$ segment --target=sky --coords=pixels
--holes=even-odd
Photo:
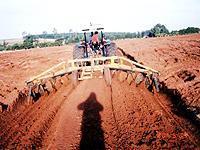
[[[0,5],[0,39],[21,38],[24,31],[31,34],[39,34],[45,31],[52,34],[53,28],[57,28],[58,33],[68,32],[70,28],[75,32],[79,32],[85,26],[90,24],[90,22],[96,24],[103,24],[105,31],[132,32],[142,31],[150,29],[158,23],[164,24],[170,31],[173,30],[185,28],[189,26],[200,27],[200,0],[97,0],[99,1],[91,0],[1,0]]]

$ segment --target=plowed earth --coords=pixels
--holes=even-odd
[[[182,40],[186,40],[199,41],[199,35],[192,35],[188,36],[123,41],[117,41],[118,46],[122,48],[126,56],[130,54],[136,59],[153,68],[161,71],[161,81],[168,89],[164,90],[159,93],[148,91],[143,83],[136,87],[134,80],[135,76],[131,73],[132,77],[119,71],[112,73],[112,85],[108,86],[103,78],[96,78],[82,81],[76,86],[72,85],[71,76],[64,76],[56,81],[57,91],[53,91],[49,94],[47,93],[38,100],[32,104],[24,104],[13,110],[8,112],[4,111],[0,115],[0,149],[37,149],[41,148],[46,149],[153,149],[159,149],[163,148],[174,149],[199,149],[199,126],[192,119],[188,118],[188,114],[182,114],[182,109],[172,102],[180,100],[176,95],[170,95],[167,92],[173,85],[175,89],[179,90],[179,84],[186,85],[183,83],[165,82],[168,74],[176,70],[172,64],[170,68],[171,60],[167,66],[165,60],[179,58],[176,67],[180,69],[183,66],[191,71],[195,68],[197,70],[199,61],[196,55],[197,59],[182,57],[180,50],[177,50],[175,45],[174,51],[166,54],[164,48],[159,48],[168,43],[178,43]],[[7,104],[12,103],[13,98],[7,99],[8,94],[23,88],[23,82],[33,76],[54,64],[59,62],[59,59],[67,59],[72,57],[71,47],[62,47],[39,50],[34,50],[0,54],[1,60],[1,69],[0,78],[2,82],[1,91],[2,103]],[[187,82],[198,82],[199,76],[198,70],[193,80]],[[156,52],[151,43],[158,44]],[[185,60],[187,65],[194,61],[193,65],[184,66]],[[198,56],[198,45],[195,52]],[[127,41],[132,46],[127,46]],[[196,100],[196,94],[192,97]],[[136,49],[141,46],[141,50]],[[191,86],[194,90],[198,89]],[[142,51],[146,49],[147,53]],[[19,64],[25,64],[24,67]],[[11,92],[7,91],[9,88]],[[185,87],[185,90],[189,89]]]
[[[194,35],[179,36],[169,37],[155,38],[143,39],[125,40],[117,41],[117,45],[124,50],[124,52],[130,55],[134,56],[135,59],[144,64],[160,71],[161,75],[160,76],[160,81],[166,85],[168,89],[172,89],[176,90],[180,94],[181,98],[186,104],[192,108],[198,110],[200,114],[200,53],[200,34],[192,34]]]

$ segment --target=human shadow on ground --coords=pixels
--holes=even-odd
[[[81,129],[81,137],[80,144],[79,146],[80,150],[86,150],[84,149],[91,150],[101,150],[105,149],[104,136],[104,132],[102,129],[101,125],[102,121],[101,118],[100,111],[103,111],[103,106],[98,102],[96,98],[96,94],[92,92],[88,98],[85,101],[78,105],[78,110],[83,110],[82,120]]]

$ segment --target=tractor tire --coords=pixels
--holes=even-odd
[[[112,42],[108,45],[107,46],[106,51],[107,57],[113,56],[117,56],[116,55],[117,46],[116,43]]]
[[[84,58],[84,47],[80,45],[78,45],[78,44],[74,46],[73,53],[73,59],[80,59]]]

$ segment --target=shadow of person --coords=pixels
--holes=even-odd
[[[83,110],[82,120],[81,129],[81,138],[79,148],[82,150],[86,150],[84,149],[91,150],[101,150],[105,149],[104,137],[104,133],[101,127],[101,117],[99,112],[102,111],[103,111],[103,106],[98,102],[96,98],[96,94],[92,92],[88,98],[82,103],[78,105],[78,110]]]

